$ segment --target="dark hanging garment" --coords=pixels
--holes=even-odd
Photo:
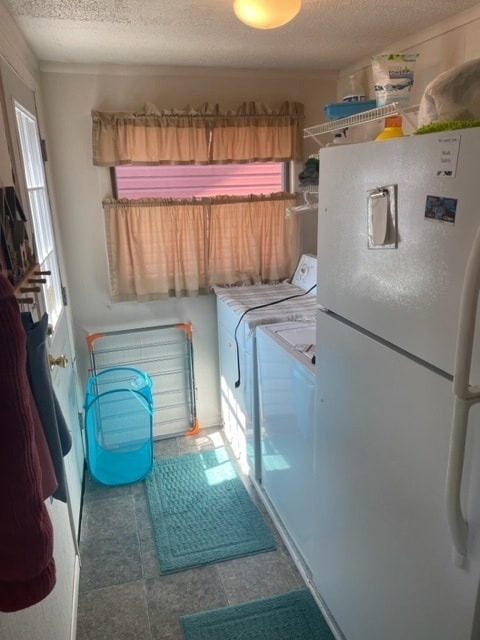
[[[42,475],[35,437],[35,408],[26,369],[26,337],[13,287],[0,272],[0,489],[1,493],[0,512],[0,611],[11,612],[26,608],[43,600],[53,589],[56,581],[53,554],[53,527],[42,494]]]
[[[71,449],[72,441],[70,433],[52,386],[48,362],[47,344],[48,330],[48,317],[45,313],[39,322],[34,322],[30,313],[22,313],[21,317],[27,336],[27,369],[31,387],[52,460],[58,485],[53,497],[67,503],[67,491],[63,458]]]
[[[41,496],[44,500],[54,495],[58,487],[55,471],[48,446],[33,395],[30,390],[30,401],[32,409],[32,417],[34,424],[34,440],[38,454],[41,473]]]

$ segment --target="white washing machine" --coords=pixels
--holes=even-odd
[[[257,483],[261,482],[260,440],[258,398],[258,385],[256,363],[256,328],[261,325],[287,321],[314,322],[317,305],[316,296],[317,258],[311,255],[303,255],[300,259],[292,281],[271,285],[257,285],[234,287],[216,287],[219,355],[221,404],[225,434],[241,466]]]
[[[281,323],[259,327],[257,331],[257,361],[258,365],[262,478],[262,489],[308,568],[315,547],[313,510],[314,498],[314,449],[315,360],[316,324]]]

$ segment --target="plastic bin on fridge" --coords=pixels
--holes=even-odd
[[[151,471],[153,458],[152,423],[153,403],[150,377],[140,370],[128,367],[116,367],[102,371],[88,380],[85,402],[85,419],[87,458],[88,468],[93,478],[103,484],[112,486],[132,483],[142,479]]]

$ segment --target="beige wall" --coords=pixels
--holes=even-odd
[[[388,52],[407,53],[419,53],[418,62],[415,74],[415,81],[411,98],[412,104],[417,104],[420,100],[425,86],[439,74],[467,60],[480,57],[480,4],[478,6],[462,13],[449,20],[432,25],[429,29],[419,32],[404,40],[392,43]],[[370,59],[362,59],[349,67],[340,71],[337,97],[341,96],[348,85],[349,74],[353,74],[362,81],[368,97],[374,98],[373,82]],[[377,54],[386,52],[377,50]]]
[[[434,24],[428,29],[417,33],[406,39],[392,43],[388,52],[399,53],[419,53],[415,70],[415,78],[411,96],[410,104],[414,105],[420,102],[423,92],[428,83],[441,73],[465,61],[476,58],[480,58],[480,4],[475,7],[441,23]],[[348,90],[350,75],[354,75],[355,79],[362,84],[368,98],[374,99],[374,85],[370,58],[359,60],[354,64],[340,71],[337,92],[337,100]],[[370,127],[360,131],[355,131],[354,139],[373,139],[378,131],[376,127]],[[387,52],[379,50],[376,54]]]
[[[334,99],[337,73],[301,74],[275,72],[235,71],[147,68],[67,68],[56,65],[42,66],[40,75],[48,137],[49,159],[53,175],[63,247],[66,255],[68,278],[77,334],[77,356],[86,371],[85,333],[125,327],[187,321],[192,321],[200,424],[206,426],[220,423],[215,296],[146,303],[110,304],[104,228],[101,201],[104,196],[111,193],[109,170],[92,166],[91,141],[91,110],[141,110],[145,102],[152,102],[160,107],[183,107],[189,104],[197,106],[205,102],[219,103],[223,108],[237,108],[244,100],[256,100],[276,107],[286,100],[295,100],[305,103],[308,123],[314,123],[321,117],[323,104]],[[312,215],[309,222],[316,222],[316,216]],[[306,237],[315,238],[315,231]],[[308,248],[315,250],[314,244]]]
[[[36,77],[37,63],[34,57],[2,1],[0,0],[0,55],[5,61],[9,65],[21,76],[23,80],[30,88],[35,89],[36,83]],[[8,140],[3,111],[3,108],[0,112],[0,185],[12,185],[13,182],[10,159],[8,148]],[[3,98],[0,84],[0,105]]]
[[[10,160],[8,152],[8,143],[6,133],[6,129],[3,115],[3,111],[0,111],[0,187],[8,186],[12,185]]]

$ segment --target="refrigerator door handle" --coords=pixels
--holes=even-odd
[[[455,564],[459,567],[464,567],[467,551],[467,545],[468,525],[463,513],[461,503],[461,491],[468,420],[469,409],[473,402],[455,396],[449,454],[447,469],[446,490],[447,516],[453,544],[452,557]]]
[[[470,385],[469,381],[478,302],[480,287],[480,227],[475,237],[467,264],[461,297],[453,383],[454,403],[446,486],[447,515],[453,543],[453,560],[460,567],[464,565],[467,549],[468,525],[461,506],[461,491],[469,411],[471,406],[480,402],[480,387]]]

